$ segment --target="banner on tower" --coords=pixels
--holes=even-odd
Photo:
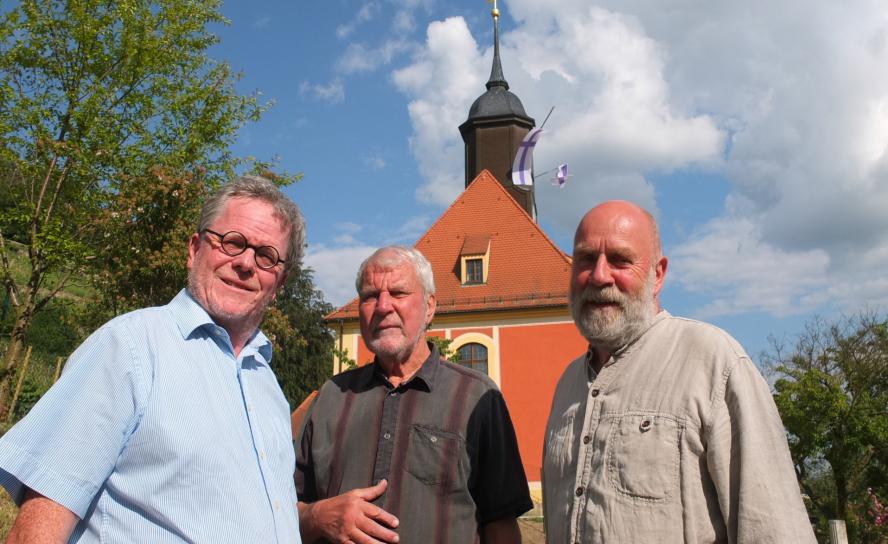
[[[533,177],[532,173],[533,169],[533,150],[543,130],[539,128],[534,128],[529,131],[520,144],[513,163],[512,170],[512,181],[514,185],[525,185],[529,186],[533,184]]]

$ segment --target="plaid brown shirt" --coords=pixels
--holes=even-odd
[[[311,502],[372,485],[384,477],[389,483],[387,492],[375,502],[401,520],[397,530],[403,543],[450,542],[464,544],[478,541],[479,526],[499,518],[516,517],[532,507],[512,424],[502,395],[487,375],[441,360],[435,348],[414,377],[396,388],[387,381],[378,362],[337,375],[323,386],[305,418],[296,446],[296,484],[299,501]]]

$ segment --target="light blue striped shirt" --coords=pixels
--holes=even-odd
[[[88,338],[69,359],[61,378],[22,421],[0,439],[0,482],[19,503],[26,485],[69,509],[81,517],[70,542],[202,542],[299,543],[289,406],[269,365],[271,342],[259,331],[235,358],[228,334],[183,290],[166,306],[139,310],[113,319]]]

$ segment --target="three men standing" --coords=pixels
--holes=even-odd
[[[532,507],[514,431],[503,397],[492,381],[483,374],[441,360],[436,348],[425,341],[425,331],[435,312],[435,288],[430,264],[418,250],[395,246],[380,249],[363,262],[356,277],[362,340],[376,356],[374,363],[337,375],[323,386],[306,417],[297,444],[297,482],[301,528],[306,543],[321,539],[339,542],[472,543],[520,543],[516,517]]]
[[[338,375],[324,385],[306,417],[294,454],[289,439],[289,409],[270,367],[271,345],[258,328],[264,311],[302,255],[303,223],[297,207],[266,179],[246,177],[220,189],[204,206],[198,230],[189,240],[189,285],[165,307],[144,309],[118,317],[95,332],[72,356],[62,378],[24,419],[0,439],[0,482],[22,506],[9,541],[105,541],[298,542],[296,491],[290,477],[295,467],[301,530],[306,541],[520,543],[516,517],[532,507],[511,421],[501,393],[487,376],[444,361],[423,336],[436,310],[431,267],[419,251],[396,246],[380,249],[361,265],[357,278],[361,337],[376,357],[374,363]],[[587,213],[576,231],[570,291],[573,319],[589,343],[588,352],[569,365],[558,385],[547,427],[543,466],[544,509],[548,544],[614,542],[815,542],[791,465],[783,429],[767,385],[737,342],[716,327],[672,316],[659,308],[658,296],[667,270],[655,222],[647,212],[628,202],[606,202]]]
[[[590,345],[586,354],[571,362],[558,384],[547,426],[543,465],[543,494],[548,544],[632,542],[814,543],[814,537],[799,491],[780,419],[767,385],[740,345],[722,330],[700,322],[674,317],[659,308],[659,297],[669,261],[661,253],[656,223],[649,213],[629,202],[613,201],[594,208],[582,218],[575,235],[570,290],[571,308],[575,323]]]
[[[289,406],[271,369],[272,344],[258,329],[264,312],[301,258],[304,239],[303,219],[297,207],[267,179],[245,176],[221,188],[205,202],[197,231],[189,238],[188,285],[167,306],[138,310],[113,319],[89,337],[70,358],[62,376],[26,416],[0,440],[0,482],[21,506],[8,542],[157,542],[299,542]]]

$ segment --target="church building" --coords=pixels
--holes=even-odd
[[[450,351],[459,355],[459,363],[488,374],[503,392],[516,430],[522,459],[534,499],[539,502],[540,470],[546,420],[557,380],[568,363],[586,349],[586,343],[574,327],[567,304],[571,261],[536,223],[533,187],[512,185],[511,165],[523,138],[536,125],[504,78],[499,54],[498,11],[494,8],[494,59],[486,91],[472,104],[466,121],[459,127],[465,146],[465,189],[414,245],[432,264],[436,287],[437,312],[427,334],[451,340]],[[336,332],[340,347],[361,366],[374,359],[360,337],[356,298],[324,318]],[[334,374],[344,370],[339,361],[334,361]]]

